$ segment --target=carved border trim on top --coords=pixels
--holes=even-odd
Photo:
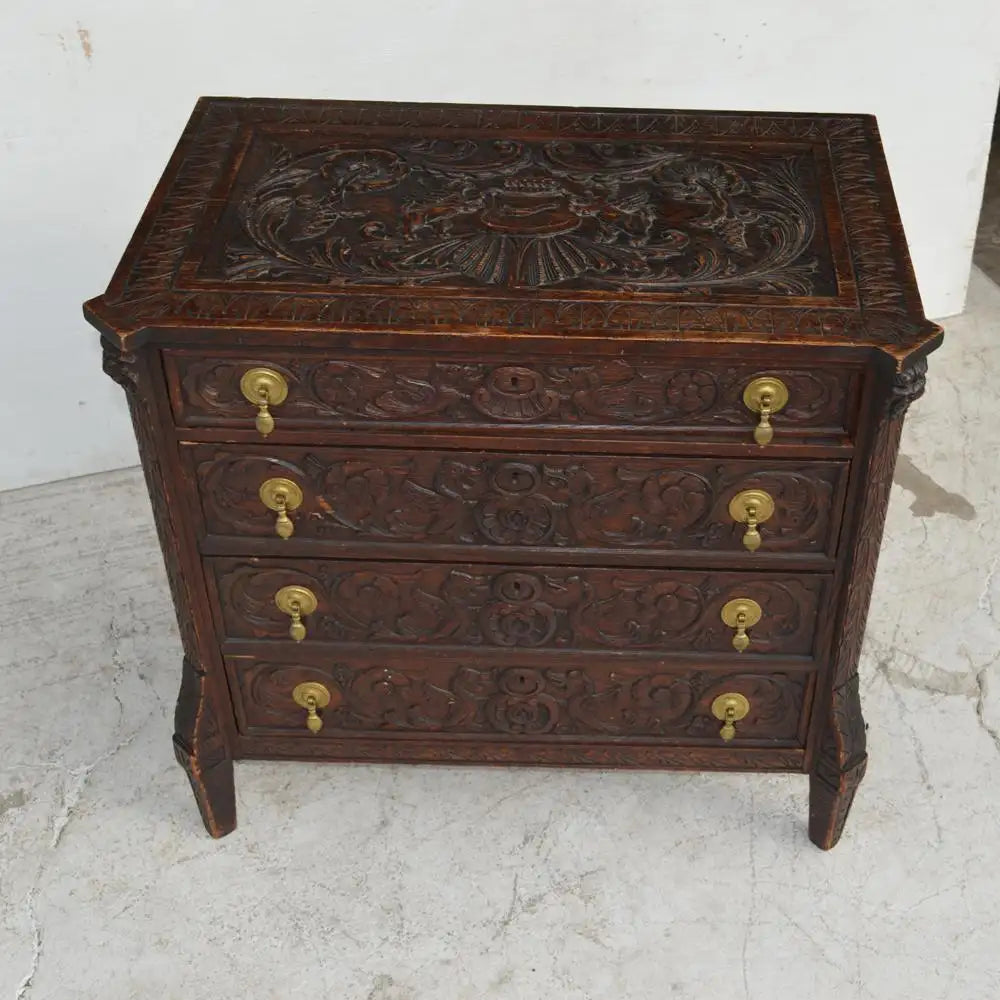
[[[161,208],[131,252],[131,266],[112,284],[104,301],[131,326],[163,321],[228,320],[236,324],[249,320],[352,327],[443,328],[470,327],[528,331],[661,331],[682,339],[707,331],[750,334],[780,341],[805,337],[901,347],[927,340],[927,329],[912,301],[915,290],[909,273],[899,265],[907,253],[897,224],[881,210],[884,180],[872,155],[872,137],[864,119],[667,112],[619,112],[558,109],[215,100],[203,105],[186,130],[178,161]],[[542,132],[551,136],[729,138],[811,141],[828,144],[860,297],[861,310],[826,307],[730,305],[645,301],[501,298],[465,295],[415,295],[404,289],[394,293],[251,291],[217,291],[174,287],[180,265],[242,126],[272,127],[295,124],[424,130]]]

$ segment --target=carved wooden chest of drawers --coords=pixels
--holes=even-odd
[[[128,395],[181,629],[184,659],[174,741],[209,831],[219,837],[235,827],[232,760],[245,757],[801,771],[811,774],[810,837],[822,848],[836,843],[867,759],[856,671],[902,420],[942,333],[923,316],[874,120],[866,117],[202,99],[106,292],[84,308],[103,338],[106,369]]]

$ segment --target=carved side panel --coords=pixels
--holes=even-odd
[[[744,693],[751,705],[749,714],[737,725],[738,740],[796,742],[809,674],[777,672],[763,674],[690,670],[669,671],[626,663],[609,668],[588,666],[554,669],[540,665],[501,666],[409,659],[404,663],[365,658],[314,666],[268,661],[227,661],[234,689],[239,691],[241,718],[248,734],[285,732],[310,738],[301,709],[294,702],[290,692],[302,681],[321,682],[331,693],[331,703],[322,713],[324,737],[364,733],[399,734],[438,733],[513,736],[527,738],[578,736],[596,740],[626,738],[673,738],[714,741],[721,747],[720,722],[711,714],[712,699],[727,691]]]
[[[864,775],[867,763],[865,723],[862,717],[857,673],[904,417],[909,404],[923,393],[927,364],[923,359],[912,367],[896,375],[884,402],[868,463],[865,494],[854,539],[850,574],[833,661],[833,687],[812,772],[810,800],[810,836],[819,847],[830,848],[839,840],[858,785]]]
[[[230,706],[219,705],[207,675],[200,632],[194,609],[202,603],[193,590],[190,577],[182,563],[184,537],[175,512],[181,507],[173,495],[155,434],[157,418],[152,402],[155,385],[144,358],[121,352],[104,342],[104,372],[125,389],[177,619],[184,653],[182,680],[175,715],[174,752],[187,773],[206,827],[213,836],[223,836],[236,826],[231,756],[221,719]]]
[[[209,533],[274,539],[274,516],[259,499],[260,484],[272,477],[290,478],[303,489],[304,503],[292,514],[297,538],[358,542],[604,548],[743,552],[744,525],[732,520],[727,504],[740,490],[765,489],[775,500],[777,510],[762,528],[764,543],[757,560],[772,552],[832,553],[831,531],[840,521],[833,502],[839,497],[847,463],[813,463],[625,458],[603,456],[519,455],[316,449],[286,446],[264,454],[204,445],[191,449]]]
[[[690,426],[744,432],[755,424],[755,416],[742,402],[743,389],[762,370],[757,366],[692,367],[652,360],[635,363],[620,359],[590,361],[570,358],[534,363],[519,359],[487,364],[472,360],[447,362],[426,358],[355,357],[339,360],[301,354],[297,357],[197,358],[179,356],[170,372],[182,402],[181,423],[251,427],[254,411],[240,391],[239,381],[249,367],[266,366],[281,372],[289,384],[288,399],[274,410],[278,430],[318,426],[370,426],[400,424],[467,426],[483,425],[668,428]],[[790,401],[774,421],[784,440],[798,432],[846,432],[853,373],[846,369],[766,369],[787,383]]]
[[[273,560],[209,559],[216,574],[228,637],[284,639],[290,622],[275,606],[274,595],[284,585],[306,586],[316,594],[319,609],[306,622],[308,641],[518,648],[708,651],[731,654],[733,631],[720,620],[721,606],[734,597],[751,597],[761,605],[764,617],[750,631],[750,653],[810,654],[813,647],[816,614],[828,581],[823,575],[769,575],[614,569],[525,567],[297,560],[290,565]]]
[[[841,638],[836,653],[835,688],[846,683],[857,671],[881,544],[904,417],[910,404],[924,392],[927,364],[924,358],[908,370],[896,375],[876,432],[868,465],[865,496],[854,536],[850,581],[847,590],[842,620]]]
[[[122,353],[105,341],[102,346],[104,372],[125,390],[158,536],[173,600],[185,656],[194,664],[200,661],[198,632],[192,612],[193,602],[182,569],[179,552],[180,529],[174,522],[175,515],[167,491],[167,483],[155,434],[157,419],[148,404],[149,394],[153,391],[140,358],[136,354]]]

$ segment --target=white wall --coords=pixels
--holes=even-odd
[[[447,2],[299,0],[3,0],[0,4],[0,227],[0,489],[133,464],[137,460],[121,392],[101,374],[96,333],[82,323],[80,303],[103,288],[198,94],[873,112],[878,114],[927,311],[937,317],[962,309],[1000,70],[1000,4],[995,0],[769,0],[679,0],[451,0]]]

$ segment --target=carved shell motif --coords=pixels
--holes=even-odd
[[[478,411],[495,419],[526,423],[541,419],[554,412],[560,403],[560,395],[556,390],[545,388],[545,379],[540,373],[525,367],[506,366],[494,369],[486,378],[483,385],[476,389],[472,395],[472,403]]]

